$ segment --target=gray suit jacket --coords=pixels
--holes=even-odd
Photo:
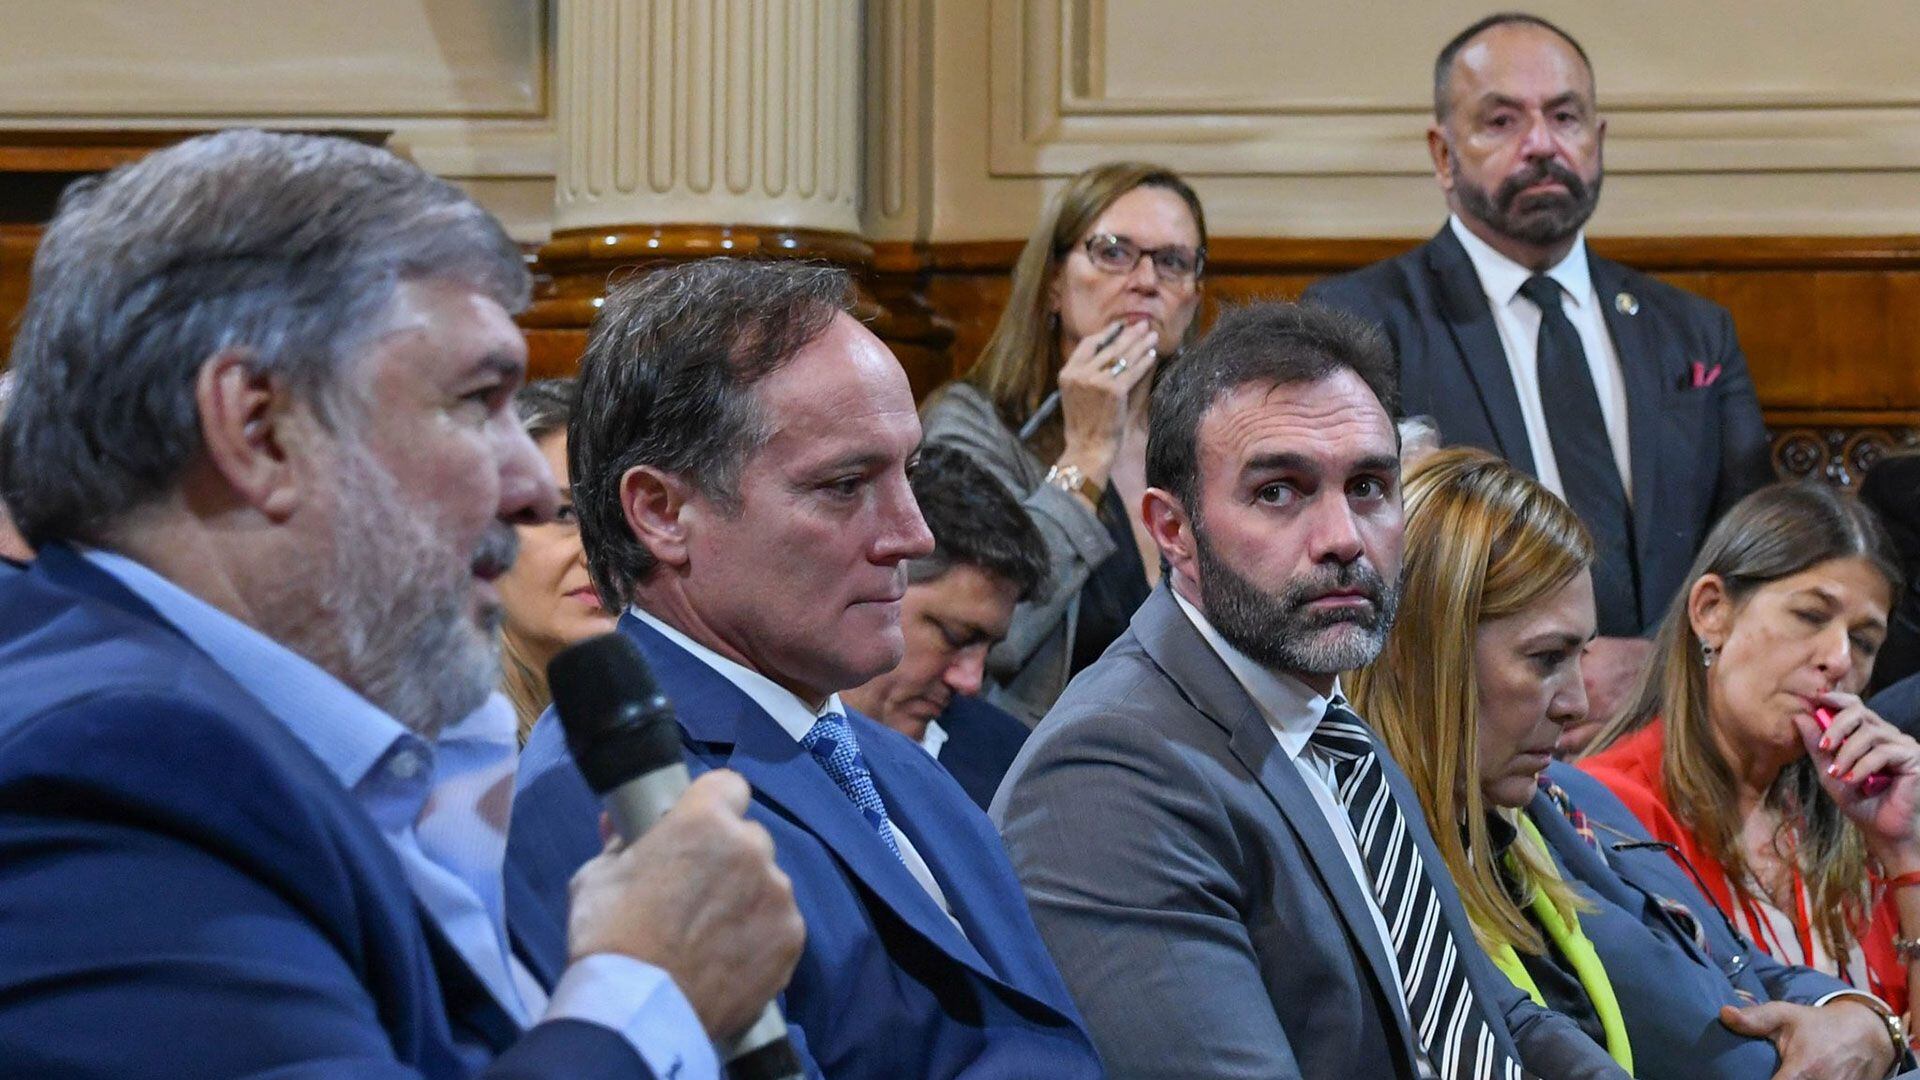
[[[1245,1080],[1412,1077],[1413,1048],[1395,1004],[1395,967],[1367,914],[1367,901],[1318,805],[1251,699],[1161,586],[1135,616],[1129,631],[1072,683],[1017,758],[991,807],[1041,930],[1114,1077],[1241,1078]],[[1470,980],[1499,1041],[1533,1073],[1554,1078],[1623,1077],[1602,1049],[1566,1019],[1535,1006],[1477,950],[1456,892],[1442,871],[1434,880]],[[1407,781],[1380,747],[1390,783],[1428,868],[1442,867]]]
[[[1006,638],[990,651],[986,665],[993,685],[986,695],[990,702],[1014,714],[1031,728],[1047,712],[1067,683],[1080,593],[1090,574],[1117,549],[1101,519],[1078,498],[1043,481],[1049,466],[1033,455],[1004,424],[988,399],[970,384],[954,383],[936,395],[927,405],[922,416],[926,443],[951,445],[969,454],[1020,501],[1042,534],[1047,547],[1051,590],[1016,607]]]

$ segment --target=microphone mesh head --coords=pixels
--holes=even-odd
[[[555,705],[571,754],[594,792],[602,794],[655,769],[682,761],[680,733],[671,708],[639,650],[623,635],[616,632],[589,638],[560,652],[549,664],[548,674]]]

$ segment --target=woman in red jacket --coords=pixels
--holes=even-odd
[[[1781,484],[1758,491],[1733,508],[1711,533],[1656,637],[1653,659],[1634,705],[1598,736],[1581,766],[1610,787],[1700,880],[1704,890],[1760,947],[1784,962],[1815,967],[1876,993],[1905,1013],[1909,967],[1920,955],[1920,831],[1914,822],[1920,798],[1920,746],[1867,709],[1857,695],[1868,679],[1902,575],[1885,533],[1868,509],[1822,486]]]

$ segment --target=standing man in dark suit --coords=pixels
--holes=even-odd
[[[1037,919],[1114,1076],[1203,1078],[1470,1077],[1619,1077],[1625,1074],[1571,1021],[1536,1006],[1480,950],[1405,776],[1340,695],[1336,673],[1369,663],[1382,647],[1397,600],[1402,524],[1391,354],[1383,337],[1359,320],[1311,307],[1268,303],[1230,311],[1157,388],[1151,408],[1144,517],[1171,572],[1104,656],[1072,683],[1017,759],[992,807]]]
[[[1445,444],[1472,444],[1502,455],[1568,500],[1593,532],[1599,552],[1594,572],[1600,634],[1584,659],[1592,715],[1561,743],[1570,752],[1617,711],[1648,653],[1640,636],[1661,619],[1708,527],[1730,505],[1771,478],[1767,441],[1755,393],[1726,310],[1589,252],[1582,231],[1600,195],[1605,120],[1597,110],[1594,74],[1583,49],[1567,32],[1536,16],[1510,13],[1488,16],[1449,41],[1436,59],[1429,150],[1452,216],[1431,241],[1402,256],[1311,287],[1303,299],[1361,315],[1383,326],[1399,355],[1403,408],[1436,418]]]
[[[711,1037],[741,1032],[787,978],[804,933],[738,775],[707,776],[640,842],[592,859],[552,927],[501,911],[526,885],[502,867],[516,725],[497,683],[498,578],[515,556],[514,526],[555,516],[554,480],[508,404],[525,373],[525,342],[509,316],[529,295],[519,250],[497,223],[456,189],[385,151],[342,140],[234,131],[192,140],[69,190],[42,240],[14,355],[18,385],[0,443],[0,484],[40,557],[0,578],[0,1072],[49,1079],[229,1080],[233,1078],[715,1078]],[[535,934],[565,941],[565,949],[538,957],[527,946]]]
[[[901,603],[909,564],[934,550],[907,479],[922,434],[905,374],[886,346],[847,312],[852,286],[844,272],[815,266],[719,258],[665,269],[613,292],[600,312],[584,359],[568,447],[581,534],[597,589],[677,707],[690,768],[734,768],[753,785],[752,818],[767,826],[808,928],[806,946],[782,1004],[821,1072],[834,1080],[1032,1076],[1076,1080],[1100,1075],[1093,1047],[1039,936],[989,820],[922,748],[846,706],[840,693],[894,667],[902,656]],[[563,904],[575,868],[599,851],[597,810],[550,710],[530,734],[508,851],[548,904]]]
[[[964,452],[948,446],[923,446],[911,477],[913,494],[935,542],[932,554],[908,563],[908,584],[902,605],[903,658],[893,669],[844,694],[850,704],[915,742],[939,761],[984,811],[1029,733],[1025,723],[980,697],[988,650],[1005,637],[1016,605],[1045,590],[1048,564],[1044,539],[1024,508],[994,477]]]

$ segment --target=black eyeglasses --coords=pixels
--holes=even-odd
[[[1131,274],[1142,258],[1150,259],[1159,282],[1171,285],[1191,285],[1204,269],[1205,249],[1179,245],[1167,245],[1155,248],[1146,248],[1126,237],[1109,234],[1097,234],[1087,238],[1081,245],[1093,266],[1104,272],[1117,275]]]

